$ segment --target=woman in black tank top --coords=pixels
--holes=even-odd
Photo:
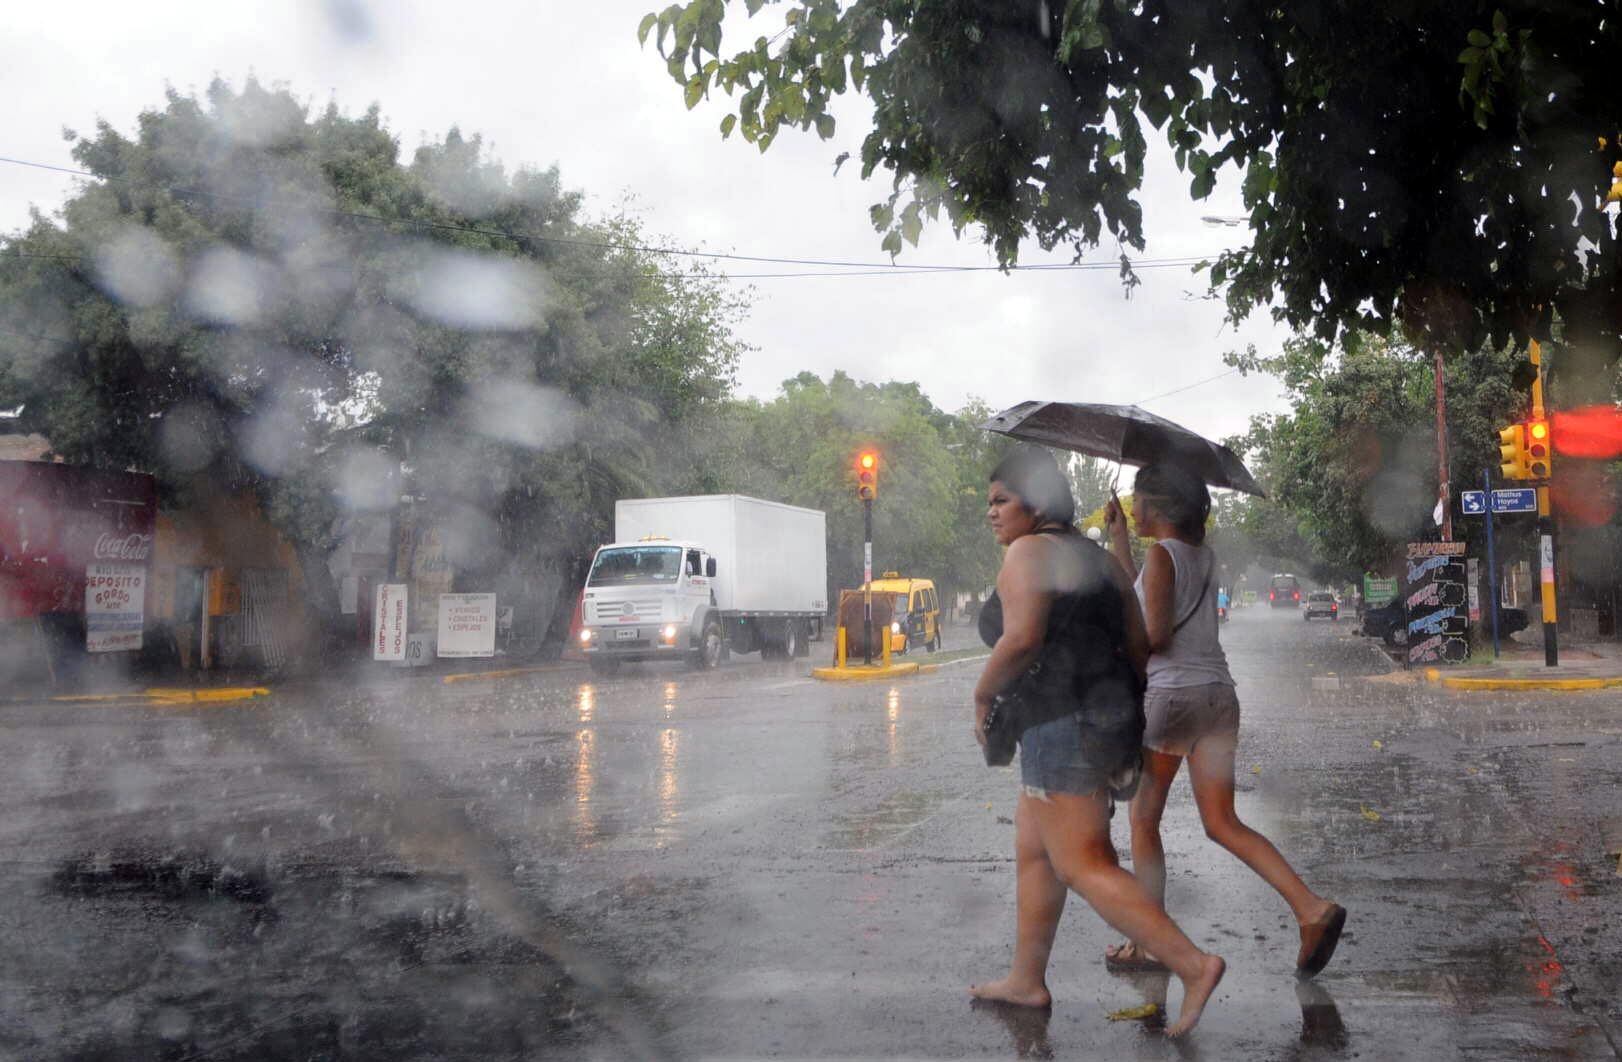
[[[1112,788],[1129,788],[1134,782],[1142,727],[1141,684],[1147,649],[1142,617],[1126,574],[1094,545],[1073,533],[1074,503],[1067,483],[1050,454],[1037,447],[1020,447],[991,476],[987,515],[999,543],[1008,547],[989,617],[982,613],[982,634],[995,633],[995,644],[975,690],[975,735],[983,743],[985,718],[994,698],[1020,680],[1040,657],[1046,666],[1056,647],[1073,671],[1072,694],[1052,696],[1020,739],[1022,789],[1016,810],[1017,932],[1011,972],[1004,979],[970,987],[975,997],[1028,1006],[1052,1005],[1044,974],[1068,890],[1076,890],[1111,926],[1148,945],[1179,977],[1185,989],[1181,1013],[1166,1033],[1176,1037],[1192,1028],[1225,970],[1224,960],[1197,948],[1132,876],[1119,867],[1109,833]]]

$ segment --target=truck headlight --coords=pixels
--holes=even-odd
[[[667,643],[672,643],[675,641],[678,631],[677,625],[670,624],[663,627],[662,632],[663,640]]]
[[[594,632],[588,628],[584,628],[580,631],[579,638],[582,644],[588,644],[593,640]]]

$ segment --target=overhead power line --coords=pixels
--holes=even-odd
[[[331,207],[314,207],[315,212],[357,221],[490,236],[520,243],[528,242],[691,258],[867,271],[865,275],[914,275],[931,272],[954,273],[979,272],[1050,272],[1120,270],[1120,261],[1057,263],[1004,267],[991,265],[909,264],[715,252],[556,236],[421,219],[394,218]],[[244,205],[254,209],[311,209],[309,205],[243,197],[155,182],[150,183],[178,197],[197,197]],[[0,155],[0,163],[104,181],[131,184],[143,183],[132,179]],[[1215,255],[1131,261],[1131,269],[1189,267]],[[793,276],[837,276],[864,275],[850,272],[802,273],[739,274],[729,279],[775,279]],[[671,274],[652,274],[667,278]]]
[[[1240,371],[1238,367],[1233,367],[1222,372],[1177,388],[1137,400],[1134,404],[1139,406],[1202,386],[1234,374]]]

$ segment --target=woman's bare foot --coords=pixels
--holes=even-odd
[[[998,1002],[1020,1006],[1044,1008],[1052,1006],[1051,994],[1044,984],[1028,984],[1017,982],[1011,977],[997,981],[970,986],[969,991],[976,999]]]
[[[1184,996],[1177,1022],[1166,1029],[1166,1036],[1173,1038],[1180,1037],[1193,1029],[1200,1019],[1204,1007],[1225,973],[1225,961],[1218,956],[1206,955],[1200,961],[1199,972],[1191,979],[1181,977],[1184,987]]]

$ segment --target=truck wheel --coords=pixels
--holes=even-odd
[[[726,649],[723,631],[719,623],[714,620],[708,620],[702,630],[698,646],[693,652],[689,662],[694,670],[711,670],[717,668],[725,658]]]
[[[938,651],[941,646],[941,635],[938,628],[933,638],[925,643],[926,652],[931,653]]]
[[[802,655],[802,638],[797,621],[790,620],[785,623],[781,637],[775,647],[779,659],[793,659]]]
[[[794,656],[798,658],[804,658],[809,657],[811,650],[810,646],[809,623],[805,621],[793,621],[800,634],[798,646]]]

